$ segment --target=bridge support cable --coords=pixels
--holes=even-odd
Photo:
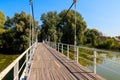
[[[68,9],[66,13],[57,25],[58,26],[63,20],[64,22],[64,20],[68,13],[71,9],[75,3],[74,0],[73,2],[69,8]]]
[[[94,50],[94,72],[96,75],[96,60],[97,54],[96,50]]]
[[[78,62],[77,52],[77,48],[75,46],[77,45],[76,38],[77,38],[76,35],[76,4],[77,0],[73,0],[75,11],[74,9],[75,13],[74,18],[75,18],[75,22],[74,35],[74,46],[75,58],[76,62]]]
[[[33,1],[32,0],[28,1],[30,2],[30,7],[32,15],[32,19],[31,23],[32,27],[32,34],[31,32],[32,36],[32,45],[36,40],[36,35],[38,34],[35,35],[36,32],[37,34],[37,27],[35,27],[35,25],[34,20],[35,22],[34,18],[34,14]]]
[[[61,21],[64,20],[64,19],[67,15],[71,8],[73,7],[74,3],[75,2],[73,2],[67,11],[63,18],[62,20],[61,18]]]
[[[31,35],[32,31],[31,19],[32,20],[30,17],[30,21],[29,30],[30,28],[29,35],[29,47],[33,44],[31,43],[32,41],[32,33]],[[31,7],[30,5],[29,13],[31,14]]]

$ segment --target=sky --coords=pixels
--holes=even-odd
[[[101,32],[106,36],[120,36],[120,0],[77,0],[77,10],[82,16],[86,22],[88,28],[93,28],[97,29]],[[49,11],[57,11],[58,13],[63,10],[69,8],[73,1],[74,0],[33,0],[35,19],[39,21],[39,24],[42,24],[40,20],[40,18],[41,14],[46,13]],[[29,0],[0,0],[0,9],[3,13],[4,11],[5,16],[13,17],[15,12],[21,13],[19,12],[24,11],[29,14],[30,14],[30,11]],[[74,9],[74,6],[71,8]]]

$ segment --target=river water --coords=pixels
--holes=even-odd
[[[98,61],[97,65],[98,63],[97,68],[97,74],[98,74],[108,80],[120,80],[120,54],[114,54],[110,53],[112,54],[106,53],[108,54],[104,54],[104,56],[101,60],[101,62]],[[93,65],[91,65],[86,67],[90,68],[89,69],[93,70]]]

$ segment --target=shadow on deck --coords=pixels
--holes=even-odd
[[[27,80],[104,80],[103,78],[95,74],[91,71],[84,67],[78,64],[74,61],[69,59],[65,56],[62,54],[61,54],[54,49],[44,44],[40,43],[39,43],[34,55],[32,63],[30,70],[30,74],[29,72]]]

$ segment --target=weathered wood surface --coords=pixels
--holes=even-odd
[[[49,47],[50,46],[45,46],[44,44],[40,43],[39,43],[34,56],[33,59],[32,65],[27,80],[102,80],[104,79],[97,75],[96,75],[92,72],[84,67],[71,60],[67,59],[67,57],[66,57],[55,50]]]

